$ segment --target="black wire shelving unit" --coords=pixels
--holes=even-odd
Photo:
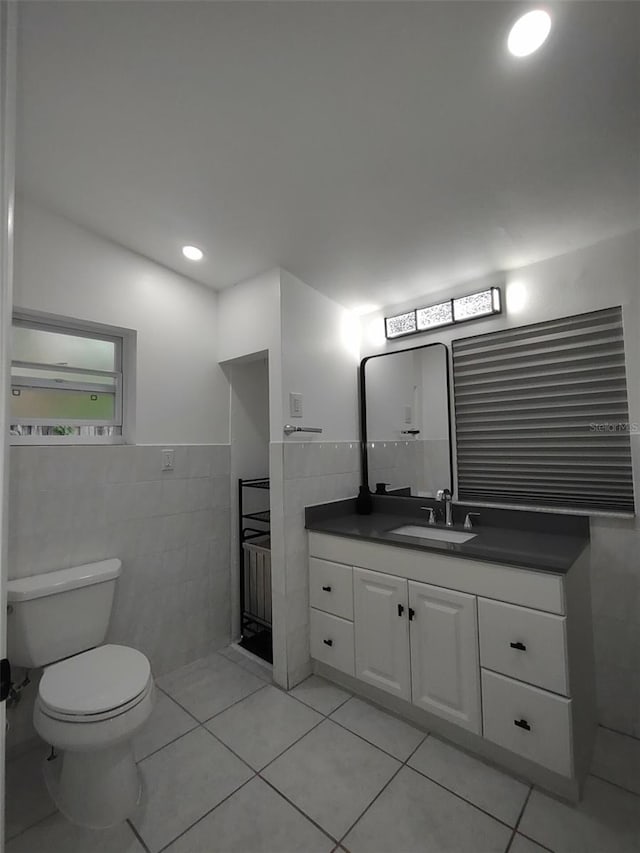
[[[240,595],[241,646],[269,663],[273,662],[272,639],[270,522],[270,510],[244,512],[245,496],[245,489],[269,491],[270,483],[268,478],[238,479]]]

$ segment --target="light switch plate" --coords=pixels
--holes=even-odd
[[[298,393],[289,393],[290,413],[290,417],[295,418],[299,418],[303,417],[303,405],[302,394]]]
[[[162,449],[162,471],[169,471],[174,470],[175,454],[174,449]]]

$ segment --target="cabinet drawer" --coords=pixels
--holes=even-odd
[[[315,609],[311,607],[310,616],[310,648],[311,656],[315,659],[353,676],[355,672],[354,655],[354,623]]]
[[[480,637],[480,657],[482,666],[560,694],[569,695],[567,664],[565,626],[566,618],[493,600],[479,599],[478,606]]]
[[[484,737],[505,748],[564,776],[572,777],[571,716],[571,700],[488,671],[482,670],[482,682]]]
[[[328,612],[346,619],[353,620],[353,567],[312,557],[309,562],[310,570],[310,603],[312,607]]]

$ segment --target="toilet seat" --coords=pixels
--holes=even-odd
[[[115,717],[127,712],[143,701],[154,686],[149,662],[145,655],[132,648],[116,645],[104,645],[49,666],[45,671],[39,684],[39,702],[42,713],[51,718],[66,722],[90,723]]]

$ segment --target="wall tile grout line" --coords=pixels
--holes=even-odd
[[[594,773],[589,773],[588,776],[597,779],[602,782],[604,782],[616,788],[632,795],[636,797],[640,797],[640,793],[624,786],[607,778]]]
[[[598,723],[598,727],[618,735],[622,737],[627,737],[640,742],[640,736],[626,732]]]

